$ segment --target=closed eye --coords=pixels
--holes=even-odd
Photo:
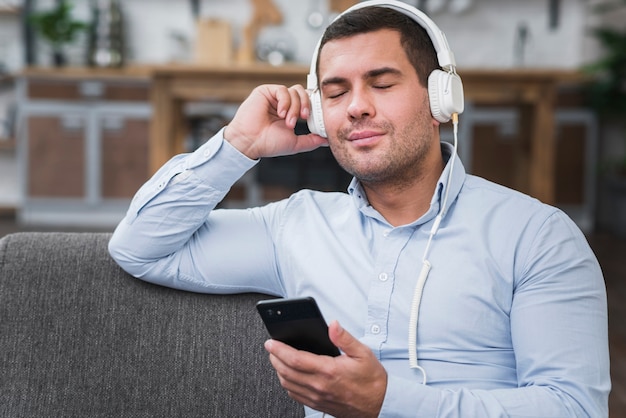
[[[348,83],[346,79],[341,77],[330,77],[330,78],[323,80],[321,84],[321,90],[324,97],[329,99],[333,99],[338,98],[344,94],[348,91]]]
[[[328,92],[324,95],[329,99],[333,99],[338,98],[345,94],[346,92],[346,90],[335,90],[337,91]]]

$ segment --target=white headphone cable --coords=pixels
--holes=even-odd
[[[453,147],[453,152],[450,158],[450,165],[448,175],[448,179],[440,210],[435,219],[430,231],[428,240],[422,260],[423,264],[415,286],[410,315],[408,334],[408,351],[410,368],[420,370],[423,377],[422,383],[426,385],[427,379],[426,371],[418,364],[417,351],[417,328],[419,316],[419,311],[423,290],[431,268],[431,265],[427,258],[433,239],[439,228],[441,221],[447,210],[447,202],[452,179],[453,170],[457,152],[458,140],[458,113],[452,114],[454,144]]]

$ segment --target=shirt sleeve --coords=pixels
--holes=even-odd
[[[569,218],[559,210],[547,219],[534,237],[526,245],[520,244],[517,261],[519,265],[510,316],[513,346],[515,351],[518,381],[518,388],[489,390],[457,389],[443,389],[421,385],[389,375],[387,391],[380,417],[398,416],[412,410],[415,417],[464,417],[473,416],[496,417],[607,417],[610,386],[606,293],[602,273],[595,257],[582,234]]]
[[[136,193],[125,216],[116,229],[109,243],[109,252],[118,264],[131,275],[153,283],[188,291],[211,293],[234,293],[250,291],[278,294],[282,293],[282,286],[278,282],[272,243],[264,213],[270,213],[277,204],[264,209],[214,210],[235,182],[248,170],[256,164],[224,140],[222,130],[193,153],[176,156],[169,161]]]

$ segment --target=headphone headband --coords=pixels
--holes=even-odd
[[[439,65],[447,72],[456,72],[456,64],[454,55],[450,49],[445,35],[431,19],[426,14],[414,7],[398,0],[371,0],[358,3],[344,11],[335,18],[333,22],[345,15],[353,11],[364,8],[374,6],[391,8],[411,18],[426,30],[431,40],[436,51]],[[322,38],[321,37],[318,41],[311,60],[310,69],[307,79],[307,87],[310,91],[316,89],[318,85],[317,78],[317,61]]]
[[[428,16],[416,8],[400,1],[394,0],[383,1],[379,0],[370,0],[356,4],[337,16],[333,22],[352,11],[368,7],[383,7],[392,9],[409,17],[418,24],[425,29],[431,40],[435,49],[439,66],[444,70],[436,69],[432,71],[428,78],[428,90],[429,102],[432,115],[438,121],[444,123],[450,120],[453,115],[462,113],[464,108],[463,86],[460,78],[456,72],[456,64],[453,53],[450,49],[445,35]],[[319,40],[314,51],[307,80],[307,88],[311,102],[311,113],[307,123],[310,131],[326,138],[327,136],[321,103],[321,95],[318,88],[317,65],[322,36]]]

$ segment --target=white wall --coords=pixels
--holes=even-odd
[[[527,67],[543,67],[576,68],[583,62],[583,37],[584,15],[583,1],[579,0],[562,1],[558,28],[549,29],[547,0],[477,0],[472,8],[462,15],[444,13],[432,16],[447,36],[452,49],[455,53],[459,67],[516,67],[515,48],[519,24],[528,27],[528,41],[524,50],[524,57],[522,64]]]
[[[130,53],[134,59],[140,62],[160,62],[167,61],[178,56],[177,45],[170,36],[174,32],[186,35],[192,42],[194,38],[194,26],[190,8],[186,0],[129,0],[124,5],[130,29]],[[310,28],[306,23],[309,8],[303,6],[304,1],[284,0],[274,0],[275,4],[279,7],[283,15],[284,23],[279,27],[269,28],[261,33],[260,38],[267,40],[281,38],[292,45],[296,62],[307,62],[321,31]],[[224,19],[229,21],[233,29],[234,42],[238,43],[241,31],[251,16],[252,10],[249,0],[205,0],[201,8],[202,17]],[[327,5],[321,0],[323,8],[327,12]]]
[[[459,67],[512,67],[516,65],[514,49],[518,24],[526,24],[529,29],[529,40],[525,50],[523,65],[530,67],[577,68],[586,59],[584,27],[586,23],[585,2],[581,0],[569,0],[561,2],[560,25],[555,29],[550,29],[548,23],[548,0],[474,0],[472,6],[461,14],[453,13],[445,8],[431,16],[446,34],[457,59]],[[176,56],[176,44],[171,41],[170,33],[179,32],[193,39],[194,33],[190,9],[186,0],[127,0],[124,5],[130,28],[130,53],[134,60],[141,62],[163,62]],[[293,42],[296,62],[307,63],[322,29],[311,28],[307,23],[307,16],[315,5],[319,4],[330,20],[327,3],[322,0],[273,0],[283,13],[286,22],[279,28],[268,29],[261,34],[261,39],[280,37]],[[232,23],[236,42],[242,28],[250,17],[251,9],[249,0],[205,0],[202,9],[203,16],[227,19]]]
[[[529,40],[525,50],[523,65],[530,67],[576,68],[594,55],[594,47],[583,34],[589,19],[584,0],[562,0],[559,28],[553,30],[548,27],[548,0],[473,0],[471,7],[462,13],[452,13],[449,9],[456,3],[462,3],[468,0],[429,0],[435,3],[449,4],[447,8],[431,15],[446,34],[457,59],[459,67],[489,67],[506,68],[516,65],[514,50],[518,25],[523,23],[529,27]],[[123,0],[122,4],[128,28],[129,61],[137,63],[162,63],[187,57],[187,53],[171,34],[176,33],[192,41],[194,36],[194,28],[190,5],[187,0]],[[283,13],[286,22],[281,26],[264,31],[260,39],[283,38],[292,45],[295,61],[308,64],[312,50],[322,31],[307,25],[307,17],[312,9],[319,6],[328,16],[328,6],[326,0],[273,0]],[[242,28],[251,16],[250,0],[203,0],[201,11],[203,16],[230,20],[237,41]],[[11,70],[22,68],[21,46],[18,17],[0,17],[0,61],[5,61]],[[89,20],[89,0],[75,0],[76,17]],[[84,42],[71,49],[71,63],[84,64]],[[37,0],[38,9],[46,9],[55,0]],[[39,61],[46,65],[45,53]]]
[[[0,69],[7,69],[10,71],[14,71],[19,68],[20,68],[22,60],[21,43],[19,39],[21,32],[19,17],[12,15],[0,15]]]

